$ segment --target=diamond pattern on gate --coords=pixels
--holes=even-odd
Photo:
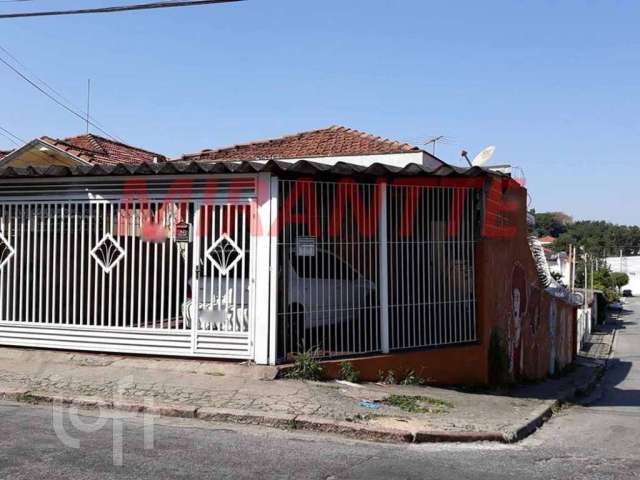
[[[92,249],[90,253],[94,260],[98,263],[105,273],[109,274],[112,270],[125,256],[125,252],[114,237],[108,232],[97,245]]]
[[[15,249],[11,246],[9,242],[1,232],[0,234],[0,271],[4,267],[7,262],[13,257],[15,253]]]
[[[207,257],[219,271],[221,275],[227,275],[233,268],[243,257],[243,250],[225,233],[215,241],[211,247],[206,251]]]

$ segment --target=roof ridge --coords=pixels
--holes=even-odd
[[[414,145],[408,143],[390,139],[386,137],[379,136],[366,132],[348,127],[338,125],[334,125],[333,127],[346,130],[346,131],[358,134],[364,137],[371,138],[369,139],[390,143],[402,147],[408,147],[412,149],[420,150],[420,148]]]
[[[83,137],[84,136],[78,136],[70,137],[63,139],[55,138],[47,136],[44,136],[39,138],[55,146],[57,144],[61,144],[69,148],[85,152],[96,153],[105,153],[104,149],[98,145],[101,150],[94,150],[84,147],[73,144],[67,140],[71,140]]]
[[[199,152],[189,153],[182,155],[185,156],[197,155],[203,152],[213,152],[234,149],[232,148],[250,146],[263,143],[280,141],[301,136],[301,135],[334,129],[340,126],[334,125],[327,127],[319,128],[306,131],[301,131],[282,135],[277,137],[258,139],[246,142],[228,145],[213,149],[204,149]]]
[[[403,142],[393,140],[341,125],[334,124],[327,127],[319,128],[287,134],[272,138],[260,139],[241,143],[233,144],[212,149],[203,149],[198,152],[188,153],[183,154],[180,158],[187,158],[200,155],[203,153],[211,153],[231,150],[243,147],[248,147],[266,143],[273,143],[301,137],[301,136],[325,131],[341,131],[354,134],[373,140],[391,144],[407,151],[421,151],[419,147]]]
[[[60,140],[64,141],[73,139],[90,137],[91,141],[98,145],[106,154],[106,149],[102,146],[98,140],[121,146],[161,157],[166,156],[156,152],[145,149],[125,143],[121,141],[111,139],[92,133],[87,133],[87,134],[72,136],[74,137],[68,137]]]

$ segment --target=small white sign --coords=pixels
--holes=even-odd
[[[312,257],[316,255],[316,237],[303,236],[301,237],[297,237],[296,246],[296,252],[297,256],[302,257]]]

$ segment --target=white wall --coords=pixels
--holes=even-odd
[[[312,162],[323,164],[333,165],[339,162],[344,162],[364,166],[369,166],[375,163],[379,163],[399,167],[404,167],[410,164],[416,164],[428,167],[438,160],[423,152],[407,152],[409,153],[372,155],[363,155],[328,157],[304,157],[292,159],[278,159],[278,161],[289,162],[294,163],[301,160],[306,160]]]
[[[606,261],[612,271],[627,273],[629,277],[629,284],[621,288],[626,289],[631,289],[634,295],[640,295],[640,256],[635,256],[633,257],[622,257],[622,262],[620,257],[608,257]]]
[[[560,273],[562,276],[562,282],[567,286],[569,281],[570,275],[570,264],[567,256],[559,256],[554,260],[548,260],[549,268],[552,273]]]

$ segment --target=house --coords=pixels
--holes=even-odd
[[[376,379],[380,370],[411,371],[439,383],[485,384],[504,379],[543,377],[572,362],[575,356],[575,306],[548,292],[540,281],[527,237],[526,190],[502,171],[452,166],[419,148],[340,126],[335,126],[272,139],[198,152],[168,162],[156,154],[109,141],[39,139],[5,157],[0,172],[0,344],[7,345],[255,361],[260,364],[286,364],[302,351],[312,350],[333,374],[341,360],[348,358],[366,379]],[[45,148],[46,162],[38,155]]]
[[[547,236],[549,235],[539,238],[540,244],[544,247],[546,247],[551,245],[555,242],[556,238],[551,236]]]
[[[0,152],[0,168],[7,167],[47,166],[51,165],[62,166],[80,166],[95,165],[138,164],[142,162],[161,162],[167,159],[162,155],[93,134],[87,134],[61,139],[56,139],[45,136],[34,139],[18,149],[11,151]]]
[[[310,160],[321,163],[334,164],[339,161],[348,162],[355,165],[367,166],[377,162],[392,166],[403,167],[409,164],[423,165],[433,169],[445,165],[442,161],[417,147],[402,142],[394,141],[342,126],[330,126],[330,127],[297,133],[277,138],[253,142],[215,149],[207,149],[200,152],[183,155],[179,160],[206,162],[287,160],[285,161]]]

